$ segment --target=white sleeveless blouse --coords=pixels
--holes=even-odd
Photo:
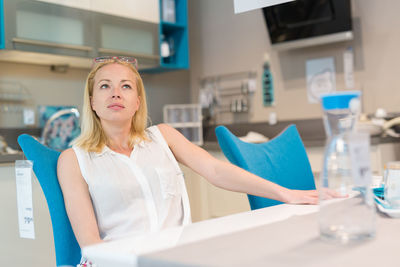
[[[101,153],[87,152],[74,145],[73,149],[77,157],[81,172],[88,186],[98,225],[100,236],[103,240],[110,240],[130,234],[141,234],[158,231],[173,226],[185,225],[191,222],[190,207],[182,171],[157,126],[151,126],[146,131],[147,135],[151,141],[144,141],[135,145],[130,157],[113,151],[106,146]]]

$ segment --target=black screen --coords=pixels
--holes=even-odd
[[[295,1],[269,7],[263,8],[263,12],[272,44],[312,37],[341,32],[350,31],[352,29],[350,0],[297,0]]]

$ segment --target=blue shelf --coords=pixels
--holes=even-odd
[[[146,73],[148,74],[165,72],[169,71],[173,71],[187,69],[186,66],[178,65],[174,64],[170,64],[162,63],[161,62],[160,67],[156,68],[141,70],[139,70],[139,73]]]
[[[161,21],[162,28],[165,29],[169,28],[172,29],[186,29],[186,25],[179,23],[173,23]]]
[[[185,66],[174,63],[161,63],[161,67],[169,69],[183,69],[187,68]]]

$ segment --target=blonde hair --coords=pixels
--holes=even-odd
[[[87,78],[84,93],[84,99],[81,126],[81,133],[73,143],[75,145],[89,152],[101,152],[104,147],[108,143],[108,139],[103,129],[99,118],[96,113],[92,110],[91,101],[91,97],[93,96],[94,78],[98,70],[109,64],[116,63],[123,65],[131,69],[134,73],[136,77],[136,86],[138,95],[140,99],[140,104],[138,109],[132,119],[131,125],[129,146],[132,147],[137,143],[148,140],[145,131],[147,127],[147,115],[148,117],[146,98],[143,82],[140,75],[134,66],[129,63],[120,61],[117,59],[111,59],[106,62],[98,63],[90,72]]]

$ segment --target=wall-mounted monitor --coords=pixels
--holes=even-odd
[[[298,48],[302,47],[347,40],[351,40],[353,37],[352,29],[351,6],[351,0],[296,0],[296,1],[263,8],[263,12],[273,49],[279,49],[277,50]]]

